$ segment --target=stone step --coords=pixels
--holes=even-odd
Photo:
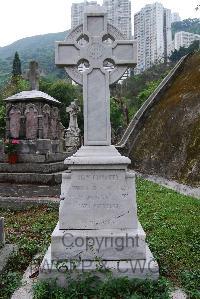
[[[49,174],[66,170],[68,168],[67,167],[64,163],[64,161],[60,162],[48,163],[18,163],[14,164],[4,163],[0,163],[0,173],[22,173],[20,174],[27,173],[32,173]]]
[[[76,152],[74,151],[67,151],[69,152],[59,153],[49,153],[48,155],[46,154],[19,154],[18,157],[18,162],[21,163],[45,163],[60,162],[64,161],[66,158],[74,154]],[[7,155],[3,154],[1,154],[0,157],[0,162],[4,163],[7,162]]]
[[[20,184],[4,183],[0,183],[0,198],[5,198],[3,197],[10,198],[8,197],[17,198],[25,198],[25,199],[49,197],[60,197],[61,189],[60,185],[56,185],[52,186],[41,184]]]
[[[62,172],[48,173],[16,173],[12,172],[14,173],[0,173],[0,183],[4,182],[9,183],[13,183],[36,184],[42,184],[46,185],[50,184],[52,185],[61,184],[62,180]]]

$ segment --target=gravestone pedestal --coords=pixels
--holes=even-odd
[[[120,155],[114,146],[83,146],[78,152],[71,157],[66,159],[64,163],[68,165],[68,172],[63,173],[61,201],[59,215],[59,221],[51,237],[51,245],[43,261],[40,271],[40,278],[44,279],[48,277],[56,277],[60,285],[66,285],[66,272],[72,271],[73,276],[74,266],[78,272],[96,271],[98,268],[111,270],[115,276],[126,276],[138,278],[150,278],[154,279],[158,278],[159,269],[145,241],[146,236],[137,218],[137,210],[135,184],[135,173],[127,171],[127,167],[130,162],[129,158]],[[60,261],[65,261],[61,268]]]

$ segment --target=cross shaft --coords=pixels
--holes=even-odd
[[[110,82],[109,78],[110,74],[103,67],[105,61],[109,61],[118,67],[136,66],[136,45],[134,41],[122,40],[114,40],[113,37],[108,35],[108,30],[107,15],[104,10],[99,11],[99,6],[97,12],[86,11],[84,15],[83,32],[79,38],[72,41],[58,42],[56,46],[56,65],[58,66],[67,68],[72,66],[76,66],[83,61],[85,61],[89,64],[89,68],[83,74],[83,89],[84,111],[84,145],[111,145],[110,109],[110,92],[109,88]],[[103,41],[109,36],[113,42],[109,43]],[[81,37],[85,39],[85,43],[80,45],[79,41]]]

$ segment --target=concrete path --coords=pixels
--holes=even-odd
[[[180,289],[176,289],[172,294],[172,299],[186,299],[187,297],[187,295]]]
[[[34,272],[38,270],[37,266],[34,270],[33,265],[30,265],[25,272],[22,279],[21,283],[21,287],[14,292],[11,298],[12,299],[32,299],[33,297],[33,285],[37,280],[37,276],[34,278],[30,278],[30,277]]]
[[[46,185],[41,185],[35,184],[37,185],[27,184],[18,184],[4,183],[0,183],[0,197],[19,197],[26,198],[45,197],[59,197],[60,195],[60,185],[54,185],[50,186]]]
[[[158,184],[173,190],[180,193],[181,194],[194,197],[195,198],[200,199],[200,187],[194,188],[190,186],[186,185],[180,184],[178,182],[170,180],[168,180],[164,178],[152,175],[140,174],[142,173],[136,172],[136,175],[143,178],[151,181]]]

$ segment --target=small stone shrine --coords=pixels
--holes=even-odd
[[[74,148],[78,149],[80,146],[80,130],[78,126],[78,124],[77,117],[79,112],[80,114],[80,108],[78,105],[78,101],[76,98],[71,104],[68,108],[67,106],[66,112],[69,113],[70,117],[69,126],[65,133],[65,146],[68,148]]]
[[[64,128],[60,121],[60,116],[59,107],[61,103],[55,99],[39,90],[39,75],[38,66],[35,61],[30,61],[30,71],[29,69],[27,76],[29,78],[32,90],[30,91],[24,91],[5,99],[6,103],[6,138],[15,138],[20,140],[20,147],[19,154],[36,154],[59,153],[64,151]]]
[[[32,90],[28,91],[23,91],[5,99],[6,105],[6,138],[15,139],[19,140],[19,147],[17,152],[18,162],[14,165],[9,165],[6,159],[6,155],[0,157],[0,171],[0,182],[5,181],[31,183],[47,183],[54,182],[59,183],[61,179],[61,171],[65,170],[68,167],[63,163],[64,159],[70,154],[66,150],[64,136],[65,129],[60,120],[60,113],[59,108],[61,103],[47,94],[38,90],[39,88],[39,75],[38,64],[33,60],[30,64],[30,69],[27,74],[27,78],[29,78]]]
[[[158,278],[158,267],[145,241],[146,236],[138,220],[135,183],[135,173],[127,171],[127,167],[131,162],[128,157],[121,156],[111,143],[110,104],[110,96],[109,85],[119,80],[129,66],[135,67],[136,61],[137,45],[135,41],[125,40],[119,30],[107,23],[107,15],[101,6],[89,6],[84,14],[84,23],[72,30],[64,42],[58,42],[56,49],[56,65],[64,67],[73,80],[83,85],[84,115],[84,145],[72,156],[66,159],[65,163],[68,167],[68,171],[63,174],[62,181],[61,200],[59,214],[59,221],[51,237],[51,244],[40,267],[40,279],[57,278],[58,283],[62,285],[66,284],[66,272],[72,271],[75,267],[75,273],[96,271],[100,269],[109,269],[117,276],[125,276],[141,278]],[[89,68],[81,74],[77,68],[79,62],[84,60],[89,63]],[[103,67],[106,60],[112,61],[115,67],[110,73]],[[79,43],[80,38],[84,38],[87,42],[81,45]],[[113,43],[107,42],[108,37]],[[102,277],[102,271],[97,273]]]

